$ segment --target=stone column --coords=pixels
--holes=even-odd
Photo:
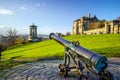
[[[118,32],[120,35],[120,25],[118,25]]]
[[[105,33],[108,34],[108,22],[105,22]]]
[[[32,28],[30,26],[30,36],[32,36]]]
[[[82,22],[80,22],[80,33],[83,34],[84,32],[84,23]]]
[[[78,33],[81,34],[81,22],[79,22],[78,25]]]
[[[78,22],[75,23],[76,29],[76,34],[79,34],[79,26]]]
[[[35,38],[37,38],[37,27],[35,27]]]
[[[114,25],[112,21],[111,26],[111,32],[113,35],[114,31]]]
[[[33,40],[35,37],[35,30],[33,26],[33,33],[32,31],[33,36]]]
[[[74,22],[73,25],[73,34],[77,34],[77,22]]]

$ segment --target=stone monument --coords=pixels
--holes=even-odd
[[[37,32],[37,27],[38,26],[34,25],[34,22],[33,24],[29,26],[30,30],[30,34],[28,40],[32,42],[37,42],[38,41]]]

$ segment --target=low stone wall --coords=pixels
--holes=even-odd
[[[91,29],[93,30],[84,31],[84,34],[90,35],[91,34],[104,34],[105,33],[105,29],[103,28],[99,29]]]

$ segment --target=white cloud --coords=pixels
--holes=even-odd
[[[5,9],[0,9],[0,14],[9,15],[13,15],[13,12],[9,10]]]
[[[23,10],[27,10],[27,7],[25,6],[21,6],[20,9]]]

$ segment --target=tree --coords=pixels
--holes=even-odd
[[[117,17],[117,20],[120,20],[120,17]]]
[[[7,32],[8,41],[7,41],[9,45],[14,45],[15,43],[15,42],[17,35],[17,30],[15,29],[9,29]]]
[[[104,22],[107,20],[103,19],[100,21]]]
[[[66,32],[66,36],[68,36],[72,34],[70,32]]]
[[[15,43],[18,44],[23,44],[24,42],[22,37],[20,35],[18,38],[17,36]]]

